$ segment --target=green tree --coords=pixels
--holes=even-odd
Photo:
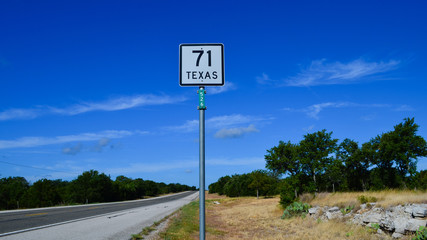
[[[345,180],[345,177],[343,173],[345,172],[345,168],[342,161],[340,159],[336,158],[331,161],[329,165],[326,166],[325,175],[328,181],[332,186],[332,192],[335,192],[336,188],[342,184]]]
[[[144,187],[147,196],[154,196],[158,195],[160,191],[159,187],[156,182],[150,180],[146,180],[145,182],[144,180]]]
[[[338,139],[331,139],[332,132],[327,133],[325,129],[324,130],[304,135],[304,139],[299,143],[300,149],[300,160],[302,164],[302,168],[305,173],[310,176],[313,180],[312,190],[319,192],[319,184],[316,178],[318,176],[325,173],[327,166],[330,166],[333,160],[331,154],[335,152],[337,145]]]
[[[137,196],[137,187],[134,181],[130,178],[121,175],[116,177],[116,179],[113,184],[115,189],[115,191],[119,198],[119,200],[128,200],[135,199]]]
[[[420,136],[416,135],[419,126],[414,122],[414,118],[405,118],[403,123],[398,124],[394,128],[394,130],[380,135],[370,141],[374,157],[373,162],[376,164],[377,168],[372,171],[371,178],[372,183],[376,189],[389,188],[406,187],[406,183],[413,177],[416,172],[417,158],[427,156],[427,145],[425,140]]]
[[[296,198],[298,197],[298,191],[300,191],[304,188],[302,186],[303,182],[301,180],[302,169],[302,165],[300,159],[300,149],[298,145],[292,144],[289,140],[287,143],[280,141],[278,146],[275,146],[268,150],[265,156],[266,164],[266,168],[270,170],[274,173],[278,175],[290,175],[291,180],[287,182],[293,190]]]
[[[136,188],[136,198],[143,198],[146,194],[146,190],[144,186],[144,180],[140,178],[138,178],[134,180]]]
[[[256,194],[258,200],[259,198],[259,194],[260,190],[264,192],[265,193],[267,193],[269,189],[272,186],[273,182],[267,171],[263,170],[256,170],[252,172],[251,171],[250,176],[252,180],[248,186],[251,190],[252,189],[256,190]]]
[[[71,195],[74,202],[81,203],[106,202],[113,201],[113,184],[109,176],[108,176],[103,173],[99,174],[99,172],[95,170],[90,170],[83,173],[77,177],[77,179],[73,180],[70,186]]]
[[[254,195],[252,191],[250,191],[249,186],[252,180],[249,175],[250,174],[244,174],[240,175],[236,174],[231,177],[231,179],[225,184],[224,189],[224,194],[229,197],[230,197],[250,196]]]
[[[360,149],[358,143],[347,138],[339,145],[337,152],[337,157],[344,165],[343,174],[345,175],[345,179],[346,189],[354,191],[359,191],[364,190],[366,192],[369,178],[369,170],[373,164],[374,158],[374,151],[372,147],[371,143],[364,143]]]
[[[32,185],[30,187],[27,191],[22,198],[22,204],[26,207],[32,208],[47,207],[57,205],[63,202],[60,195],[58,191],[62,181],[60,180],[54,180],[42,179],[37,181]]]
[[[15,209],[19,207],[22,206],[22,201],[20,206],[19,205],[20,200],[25,193],[28,189],[29,188],[29,184],[25,178],[21,177],[7,177],[9,178],[4,178],[0,179],[0,209]]]
[[[418,188],[422,190],[426,190],[427,188],[427,170],[423,170],[421,171],[416,173],[414,179],[413,183],[415,186],[415,188]]]
[[[224,195],[224,187],[231,178],[231,177],[227,175],[227,176],[222,177],[218,179],[218,181],[209,185],[209,193],[218,193],[220,195]]]
[[[385,149],[389,152],[385,153],[391,157],[394,161],[399,174],[402,178],[406,178],[408,174],[412,177],[416,172],[416,166],[418,158],[427,156],[427,144],[423,137],[416,135],[419,125],[415,124],[414,118],[405,118],[403,123],[401,123],[395,126],[393,131],[392,131],[387,134],[391,135],[387,138],[388,142],[384,143],[384,145],[388,145]]]

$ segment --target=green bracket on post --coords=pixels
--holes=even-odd
[[[200,88],[197,92],[199,96],[199,103],[198,110],[205,110],[207,109],[205,103],[205,98],[206,90],[205,92],[204,87],[200,87]]]

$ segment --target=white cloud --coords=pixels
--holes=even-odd
[[[304,110],[308,116],[312,118],[317,119],[319,118],[318,115],[320,112],[326,108],[338,108],[347,107],[353,105],[353,103],[343,102],[329,102],[325,103],[315,104],[310,106]]]
[[[271,80],[267,74],[263,73],[261,77],[256,78],[258,83],[263,84],[272,84],[278,86],[297,86],[295,87],[311,86],[344,84],[350,84],[370,80],[378,80],[378,77],[374,79],[373,76],[391,71],[399,67],[400,61],[394,60],[374,62],[369,62],[362,59],[357,59],[347,63],[338,62],[328,62],[324,59],[312,61],[310,65],[302,70],[295,76],[289,77],[281,81]]]
[[[78,143],[74,146],[69,147],[65,147],[62,149],[62,153],[69,155],[75,155],[81,151],[82,149],[82,144],[80,143]]]
[[[212,127],[213,128],[221,128],[233,126],[261,121],[265,120],[265,118],[258,117],[245,115],[238,114],[234,114],[232,115],[227,115],[215,117],[211,118],[206,121],[206,125],[208,125]]]
[[[218,166],[243,166],[254,165],[265,164],[265,159],[261,157],[254,157],[252,158],[235,158],[231,159],[227,158],[207,159],[206,162],[207,165]]]
[[[262,76],[260,76],[256,77],[256,81],[260,84],[270,84],[275,82],[277,82],[271,79],[270,78],[267,74],[263,73]]]
[[[176,161],[165,163],[160,161],[156,161],[148,163],[136,163],[130,164],[125,167],[111,168],[100,170],[105,173],[115,175],[124,175],[134,173],[147,173],[162,172],[170,170],[183,169],[187,173],[191,173],[195,169],[199,167],[199,160],[184,160],[182,161]],[[258,165],[262,166],[266,163],[263,157],[254,157],[252,158],[218,158],[206,159],[206,165],[211,166],[258,166]]]
[[[184,101],[186,98],[175,98],[165,95],[161,96],[151,95],[137,95],[139,96],[125,97],[121,97],[102,102],[95,103],[91,102],[83,103],[79,104],[66,108],[61,109],[59,108],[50,108],[53,113],[68,115],[75,115],[88,112],[95,111],[115,111],[128,109],[142,106],[153,105],[157,105],[170,104]]]
[[[156,161],[156,163],[138,163],[130,164],[130,165],[126,167],[112,168],[106,169],[104,172],[115,175],[115,174],[124,175],[131,173],[144,173],[161,172],[169,170],[180,169],[184,169],[188,170],[190,168],[194,168],[198,167],[198,161],[182,161],[170,162],[166,163],[162,162],[161,163]]]
[[[38,117],[41,113],[39,109],[10,109],[2,112],[0,112],[0,121],[4,121],[14,119],[32,119]]]
[[[104,137],[104,138],[99,139],[95,146],[93,147],[93,151],[98,152],[102,152],[103,148],[110,144],[111,140],[112,139],[108,138]]]
[[[229,91],[236,89],[236,85],[231,82],[225,82],[224,86],[212,87],[210,87],[206,88],[207,94],[209,95],[213,95],[218,94]]]
[[[403,105],[396,106],[394,110],[395,111],[404,112],[408,111],[412,111],[416,110],[412,107],[408,105],[403,104]]]
[[[315,127],[315,125],[311,125],[305,128],[303,128],[303,131],[308,132],[312,131]]]
[[[169,130],[183,132],[191,132],[196,130],[197,128],[198,130],[199,122],[198,120],[188,120],[182,125],[178,126],[166,127],[167,130]]]
[[[253,116],[237,114],[233,114],[231,115],[226,115],[214,117],[210,118],[205,121],[206,128],[213,129],[233,128],[238,127],[242,127],[242,125],[252,124],[257,123],[268,121],[274,118],[268,118]],[[177,126],[168,127],[165,129],[176,131],[187,132],[196,131],[199,126],[199,120],[187,120],[183,125]]]
[[[72,142],[93,141],[98,141],[104,138],[110,138],[112,139],[121,138],[137,134],[146,134],[147,132],[138,131],[112,130],[111,130],[101,132],[97,133],[86,133],[75,135],[71,135],[52,137],[25,137],[14,140],[0,140],[0,149],[21,148],[33,147],[49,145],[56,144],[68,143]]]
[[[399,61],[393,60],[386,62],[381,61],[379,62],[368,62],[362,59],[358,59],[348,63],[335,62],[331,63],[327,63],[325,59],[313,61],[308,68],[304,69],[297,75],[284,80],[285,86],[314,86],[323,85],[346,84],[354,83],[359,81],[366,77],[381,73],[384,73],[396,69],[400,63]]]
[[[98,152],[99,153],[103,151],[107,146],[111,149],[115,149],[119,147],[120,147],[120,142],[115,143],[111,143],[111,139],[106,137],[102,137],[102,138],[96,141],[96,143],[89,147],[84,147],[82,143],[78,143],[73,146],[69,146],[65,147],[62,149],[62,153],[70,155],[75,155],[81,152],[86,151]],[[144,133],[139,131],[135,131],[136,134],[146,134]]]
[[[173,97],[165,95],[138,95],[136,96],[130,96],[120,97],[101,102],[85,102],[64,108],[60,108],[49,106],[40,106],[36,108],[22,109],[11,109],[0,112],[0,121],[16,119],[32,119],[44,115],[54,114],[59,115],[76,115],[94,111],[116,111],[134,108],[143,106],[158,105],[171,104],[185,101],[186,99],[182,97]]]
[[[216,131],[215,137],[218,138],[237,138],[242,136],[247,133],[255,132],[259,132],[259,130],[254,127],[256,126],[252,125],[247,126],[249,127],[231,128],[227,129],[227,128],[222,129],[217,132]]]
[[[330,108],[346,108],[350,107],[369,108],[388,108],[395,111],[413,111],[412,107],[408,105],[397,105],[397,106],[389,104],[363,104],[348,102],[326,102],[324,103],[314,104],[305,108],[299,109],[285,108],[281,109],[285,111],[297,112],[301,112],[305,113],[308,117],[316,119],[319,119],[319,114],[324,110]],[[361,117],[364,119],[366,118]]]

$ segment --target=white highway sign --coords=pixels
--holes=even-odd
[[[180,44],[180,86],[220,86],[224,85],[224,48],[223,44]]]

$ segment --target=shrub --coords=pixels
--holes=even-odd
[[[340,209],[343,215],[345,215],[349,213],[354,209],[354,205],[352,206],[348,206],[344,208],[342,208]]]
[[[416,233],[415,237],[411,239],[414,240],[427,240],[427,228],[422,226],[420,226]]]
[[[379,228],[380,228],[379,224],[377,223],[371,223],[371,225],[366,228],[368,228],[368,232],[373,233],[377,233]]]
[[[310,205],[306,203],[296,202],[291,203],[293,204],[288,205],[284,211],[283,215],[282,215],[281,219],[287,219],[296,216],[304,216],[307,214],[308,210],[310,207]]]
[[[368,196],[360,195],[362,196],[358,196],[357,198],[361,204],[365,204],[369,202],[377,202],[377,198],[372,196]]]
[[[290,183],[286,181],[283,181],[280,187],[280,204],[284,207],[286,207],[291,204],[295,201],[297,201],[296,197],[295,196],[294,189]]]

